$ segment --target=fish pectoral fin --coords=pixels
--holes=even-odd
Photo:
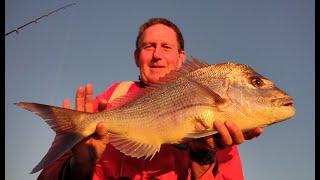
[[[142,157],[146,157],[143,159],[151,158],[148,160],[151,160],[154,156],[156,153],[160,151],[161,144],[147,144],[130,139],[127,138],[120,135],[110,133],[109,135],[110,143],[118,150],[128,156],[139,158]]]
[[[212,130],[195,130],[191,132],[186,135],[185,140],[188,140],[200,138],[212,135],[218,133],[217,131],[210,129]]]
[[[211,102],[208,104],[211,104],[215,106],[219,106],[220,105],[225,104],[226,100],[223,98],[218,94],[211,89],[206,85],[196,80],[186,76],[182,77],[185,78],[190,84],[197,88],[197,93],[194,95],[198,95],[200,101],[204,101]]]

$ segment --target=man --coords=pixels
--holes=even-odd
[[[119,179],[123,178],[132,179],[221,179],[229,178],[234,179],[243,179],[240,159],[236,144],[241,144],[244,140],[259,136],[263,129],[258,128],[247,133],[243,134],[237,126],[230,121],[222,122],[217,120],[213,125],[219,133],[219,137],[210,136],[187,144],[177,145],[163,145],[159,153],[151,161],[147,160],[133,158],[126,156],[117,150],[112,145],[108,145],[108,135],[102,123],[97,125],[95,134],[82,141],[73,148],[71,152],[66,154],[49,167],[43,170],[38,179]],[[159,79],[171,71],[180,67],[187,57],[184,51],[184,43],[182,35],[178,27],[168,20],[161,18],[151,18],[139,28],[139,34],[136,41],[136,49],[134,54],[135,62],[140,71],[140,81],[129,83],[116,83],[109,88],[103,93],[93,100],[93,85],[87,84],[85,88],[81,87],[77,90],[75,108],[76,110],[90,112],[99,111],[110,108],[111,102],[115,97],[131,92],[138,91],[152,83],[156,83]],[[67,98],[63,103],[64,108],[70,108],[70,101]],[[196,128],[203,128],[200,124]]]

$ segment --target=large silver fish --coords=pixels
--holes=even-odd
[[[33,173],[45,168],[86,137],[94,133],[97,123],[102,121],[110,135],[110,142],[113,146],[126,155],[139,158],[143,157],[151,159],[159,151],[162,144],[175,144],[217,133],[213,126],[214,120],[231,120],[241,128],[244,132],[257,127],[263,127],[291,118],[295,113],[292,98],[276,87],[271,81],[257,73],[247,65],[231,63],[217,64],[211,65],[193,58],[182,65],[182,67],[160,79],[158,84],[154,84],[140,91],[119,98],[113,103],[114,109],[96,113],[88,113],[46,105],[34,103],[20,102],[15,105],[33,112],[43,118],[57,134],[51,147],[43,159],[30,173]],[[205,127],[204,131],[196,128],[196,123],[200,123]]]

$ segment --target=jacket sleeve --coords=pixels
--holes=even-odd
[[[214,167],[216,166],[216,163],[213,163],[209,168],[203,175],[198,178],[198,180],[215,180],[217,179],[212,172]],[[192,179],[191,176],[191,171],[189,167],[189,174],[187,180],[191,180]]]
[[[238,149],[239,148],[235,145],[224,149],[217,152],[218,170],[217,174],[216,179],[230,180],[243,180],[244,178],[243,174],[241,161]]]
[[[102,93],[95,98],[93,106],[94,110],[94,112],[98,112],[99,101],[100,103],[102,100],[106,100],[108,102],[110,98],[113,93],[117,87],[120,83],[121,82],[117,82],[115,83],[108,88]],[[110,104],[108,103],[106,109],[109,109]]]

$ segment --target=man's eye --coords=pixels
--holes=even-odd
[[[171,52],[173,48],[171,46],[165,45],[161,47],[164,48],[162,49],[166,52]]]
[[[162,47],[166,48],[164,49],[173,49],[169,46],[166,45]]]
[[[142,47],[145,49],[150,49],[154,46],[150,45],[146,45]]]
[[[251,79],[251,84],[256,87],[262,87],[264,84],[263,80],[257,77],[255,77]]]

